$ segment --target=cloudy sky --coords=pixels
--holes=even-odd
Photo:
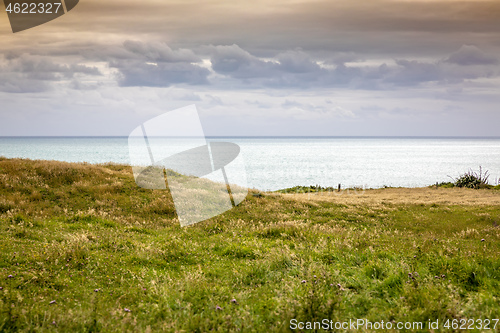
[[[198,106],[206,135],[267,136],[350,136],[500,136],[500,1],[496,0],[395,0],[255,0],[251,1],[193,0],[83,0],[69,13],[49,23],[18,33],[12,33],[4,6],[0,8],[0,136],[27,135],[127,135],[142,122],[167,111],[192,104]]]

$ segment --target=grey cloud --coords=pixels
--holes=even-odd
[[[232,43],[242,45],[253,54],[268,57],[284,50],[299,47],[327,60],[332,52],[348,54],[353,53],[371,56],[389,54],[393,57],[404,58],[411,56],[431,56],[435,57],[465,43],[490,44],[500,30],[499,17],[500,1],[433,1],[347,0],[333,1],[321,0],[319,1],[285,1],[278,5],[271,5],[270,1],[247,4],[248,8],[244,5],[223,4],[219,1],[203,3],[204,12],[213,14],[202,20],[189,20],[191,13],[183,13],[186,29],[176,29],[177,41],[183,41],[182,45],[212,44],[216,45]],[[224,6],[231,7],[242,7],[225,12],[221,10],[214,11]]]
[[[296,101],[287,99],[284,103],[281,104],[282,108],[288,110],[287,113],[296,118],[306,119],[323,118],[327,118],[332,116],[355,117],[355,114],[351,111],[337,105],[334,105],[330,100],[326,100],[324,104],[317,105],[309,103],[303,103]]]
[[[413,60],[412,61],[406,60],[396,60],[397,67],[391,70],[388,75],[384,79],[384,81],[396,84],[402,86],[409,86],[427,82],[444,80],[444,75],[440,67],[434,63],[426,63]]]
[[[202,101],[201,97],[191,91],[188,91],[182,94],[174,94],[174,96],[177,100],[194,101]]]
[[[274,60],[265,60],[251,54],[237,45],[233,45],[229,46],[213,46],[211,62],[214,71],[232,78],[241,80],[244,84],[265,86],[277,88],[292,87],[306,87],[313,82],[319,80],[326,72],[314,61],[305,53],[300,51],[289,51],[276,55]]]
[[[296,101],[292,101],[287,99],[281,106],[286,109],[288,109],[296,107],[303,108],[304,106],[304,104]],[[310,105],[309,104],[309,108],[315,108]]]
[[[219,106],[223,106],[225,105],[221,98],[220,97],[209,94],[208,94],[204,96],[206,101],[205,106],[207,108],[211,108]]]
[[[210,56],[212,70],[219,75],[212,78],[210,70],[202,66],[202,58],[192,50],[184,49],[174,49],[165,43],[127,40],[119,46],[96,47],[94,52],[85,53],[86,61],[101,61],[105,58],[110,67],[118,70],[117,80],[120,86],[166,87],[178,84],[197,85],[206,85],[212,83],[216,88],[223,80],[235,89],[257,88],[266,87],[277,89],[305,89],[333,87],[370,90],[393,89],[400,87],[418,86],[430,82],[458,83],[483,77],[493,77],[500,74],[496,59],[474,46],[463,46],[457,51],[448,56],[435,61],[422,61],[403,59],[397,59],[394,64],[388,63],[378,66],[357,66],[338,60],[332,53],[332,60],[324,67],[319,65],[320,60],[310,52],[299,49],[284,51],[265,58],[255,55],[235,44],[204,47]],[[17,87],[21,79],[37,81],[57,81],[73,78],[75,73],[90,75],[97,75],[101,74],[97,68],[78,64],[61,64],[56,61],[57,57],[37,56],[23,54],[15,56],[10,54],[4,57],[7,64],[2,70],[17,74],[17,81],[11,84],[9,91],[21,91]],[[46,85],[32,83],[28,91],[48,89]],[[73,81],[72,86],[77,89],[92,86],[78,84]],[[345,59],[354,59],[359,58],[356,54],[350,53]],[[11,75],[9,80],[14,82]]]
[[[183,105],[189,99],[215,107],[210,111],[230,110],[232,118],[242,119],[240,128],[271,126],[259,117],[240,117],[240,111],[247,106],[264,114],[284,116],[268,133],[291,134],[289,118],[310,119],[312,113],[320,119],[313,128],[304,126],[303,122],[296,122],[298,128],[309,134],[328,133],[341,125],[325,122],[323,110],[343,114],[335,102],[355,111],[358,116],[373,115],[356,133],[416,133],[414,121],[400,123],[377,119],[375,113],[359,109],[359,104],[378,105],[390,114],[400,106],[411,105],[414,110],[401,110],[399,114],[421,115],[442,107],[435,99],[441,99],[448,104],[462,106],[471,117],[463,122],[466,129],[477,112],[488,112],[489,134],[495,134],[498,115],[498,80],[482,80],[482,78],[500,78],[498,35],[500,31],[500,1],[459,0],[455,1],[343,0],[279,0],[275,1],[177,0],[168,1],[88,0],[65,20],[56,20],[40,29],[32,29],[26,34],[11,34],[6,21],[2,23],[0,52],[7,56],[0,63],[9,64],[0,69],[0,91],[13,93],[55,91],[34,96],[10,96],[4,93],[0,103],[4,113],[49,109],[54,96],[81,95],[77,105],[73,96],[61,108],[49,111],[59,117],[74,109],[80,110],[83,118],[91,111],[97,114],[96,119],[113,109],[117,118],[124,119],[124,109],[142,106],[145,112],[161,112],[166,99]],[[109,65],[104,77],[85,78],[97,73],[91,69],[72,67],[79,59],[82,65],[96,63]],[[162,87],[180,85],[179,89],[121,89],[112,79],[122,86]],[[71,134],[80,124],[72,119],[63,129]],[[109,108],[110,99],[97,97],[117,93],[115,108]],[[457,129],[458,121],[452,121],[451,134],[472,134]],[[17,63],[24,53],[39,56]],[[237,107],[239,98],[256,102]],[[182,94],[184,90],[198,93],[204,98]],[[212,69],[200,62],[212,59]],[[335,99],[332,103],[320,101],[328,97]],[[223,100],[211,99],[208,95],[221,96]],[[421,133],[432,134],[426,125]],[[196,84],[211,84],[205,87],[191,86]],[[319,133],[316,126],[328,129]],[[100,85],[99,91],[87,91]],[[478,125],[477,134],[485,130]],[[24,131],[23,123],[16,131]]]
[[[124,49],[134,54],[138,55],[139,58],[143,58],[147,59],[151,61],[160,62],[199,62],[202,60],[194,54],[193,51],[185,49],[173,50],[165,43],[151,42],[153,43],[146,43],[135,41],[128,40],[124,42]]]
[[[327,58],[324,62],[327,64],[335,64],[337,65],[344,64],[347,62],[357,62],[363,59],[362,58],[362,57],[358,54],[353,53],[355,52],[334,52],[330,54],[329,54]]]
[[[102,83],[90,83],[82,82],[81,80],[73,79],[70,84],[70,88],[74,89],[75,90],[85,91],[88,90],[95,90],[103,86]]]
[[[460,66],[454,65],[450,65],[444,62],[439,61],[435,62],[423,62],[412,60],[396,60],[397,66],[386,66],[386,75],[381,75],[379,79],[375,79],[371,82],[377,84],[372,88],[389,90],[404,87],[416,87],[424,84],[433,82],[445,85],[462,83],[466,80],[473,80],[481,78],[487,78],[499,75],[492,69],[465,69]]]
[[[475,46],[473,45],[463,45],[459,50],[450,55],[445,61],[447,62],[465,66],[470,65],[489,65],[496,64],[499,62],[498,58],[487,54]]]
[[[309,55],[302,51],[290,51],[278,54],[273,58],[277,61],[264,61],[234,45],[230,48],[234,51],[239,49],[239,54],[245,56],[237,58],[221,52],[217,53],[216,64],[225,62],[224,56],[229,56],[232,66],[230,71],[219,72],[237,79],[246,78],[242,83],[252,83],[275,88],[290,88],[337,87],[355,89],[393,89],[401,87],[417,86],[432,82],[439,82],[445,84],[452,84],[474,79],[495,77],[500,75],[500,70],[495,59],[487,55],[476,47],[463,47],[443,60],[425,61],[402,59],[397,59],[394,64],[387,63],[377,66],[349,66],[343,63],[337,64],[334,68],[322,67]],[[480,64],[483,66],[462,66],[466,64]],[[450,61],[451,58],[456,61],[460,60],[459,64]]]
[[[205,68],[188,63],[159,63],[155,65],[142,62],[132,62],[122,61],[113,63],[111,67],[116,67],[120,71],[119,82],[120,86],[136,86],[159,87],[167,87],[176,84],[188,84],[193,85],[208,84],[207,76],[211,73]]]
[[[4,61],[0,68],[0,73],[2,77],[2,81],[0,85],[0,91],[16,93],[20,93],[43,92],[51,89],[50,81],[59,81],[71,79],[77,74],[94,75],[92,76],[102,75],[97,68],[76,64],[61,64],[50,58],[23,54],[17,57],[4,56]]]
[[[45,81],[32,79],[21,77],[14,73],[2,73],[2,79],[0,82],[0,91],[10,93],[36,93],[45,91],[50,90],[51,86]]]
[[[467,0],[461,1],[417,1],[367,0],[267,1],[262,0],[249,2],[218,0],[201,2],[192,0],[176,1],[151,1],[109,0],[105,2],[89,0],[71,16],[71,26],[63,20],[53,21],[42,30],[33,30],[29,32],[37,43],[17,43],[6,28],[1,41],[8,40],[0,49],[29,49],[33,52],[45,52],[48,48],[61,53],[89,48],[88,44],[96,45],[95,36],[109,36],[114,40],[125,40],[133,37],[141,40],[169,38],[170,47],[193,48],[208,44],[221,45],[234,43],[243,46],[253,54],[267,56],[298,47],[328,59],[332,52],[348,54],[352,52],[366,56],[378,55],[405,58],[409,56],[436,56],[463,44],[490,45],[499,49],[495,41],[500,29],[500,2]],[[163,46],[158,45],[147,52],[161,56]],[[130,52],[122,48],[116,52],[131,53],[142,46],[133,45]],[[46,29],[56,33],[45,33]]]
[[[437,60],[433,62],[425,62],[413,60],[406,60],[402,59],[396,60],[397,68],[386,67],[386,74],[382,82],[395,84],[397,86],[409,86],[429,82],[455,83],[459,83],[465,80],[472,80],[480,78],[486,78],[495,77],[500,75],[500,70],[497,59],[488,55],[478,48],[474,46],[462,46],[459,50],[453,53],[448,57],[443,60]]]
[[[213,54],[211,60],[213,70],[218,73],[230,75],[230,76],[243,79],[267,76],[269,72],[274,70],[275,66],[272,62],[261,60],[241,48],[237,45],[234,44],[230,46],[213,46]]]
[[[274,57],[275,60],[263,60],[256,56],[251,54],[234,43],[233,45],[227,46],[222,45],[216,46],[212,46],[212,56],[211,61],[213,70],[218,73],[228,75],[237,78],[245,79],[266,77],[271,78],[277,76],[278,73],[289,73],[294,74],[317,73],[322,71],[319,65],[311,59],[309,55],[301,51],[287,51],[279,54]]]
[[[110,66],[118,69],[120,73],[118,81],[121,86],[167,87],[176,84],[185,84],[194,85],[209,84],[208,80],[209,70],[196,64],[201,62],[201,58],[195,55],[192,50],[182,49],[174,50],[164,43],[153,42],[149,43],[128,40],[123,43],[123,47],[112,46],[94,54],[89,54],[90,57],[102,57],[104,54]]]
[[[273,107],[273,105],[269,103],[267,103],[257,100],[245,100],[245,103],[249,105],[253,105],[257,107],[257,108],[264,109],[269,109]]]
[[[91,75],[101,75],[100,71],[96,68],[82,65],[74,64],[69,65],[57,63],[51,59],[47,59],[28,55],[23,55],[16,58],[10,58],[7,63],[5,70],[8,71],[22,73],[26,73],[32,75],[46,74],[53,78],[49,75],[54,75],[54,78],[58,78],[60,74],[68,78],[73,76],[76,73],[81,73]]]
[[[456,83],[469,79],[474,79],[498,75],[498,71],[493,67],[475,68],[477,67],[466,68],[453,63],[447,60],[424,61],[401,59],[397,59],[394,64],[384,64],[377,66],[351,66],[341,63],[332,68],[328,67],[322,67],[307,53],[303,51],[290,51],[279,53],[270,59],[263,59],[251,54],[237,45],[229,46],[212,46],[212,69],[219,74],[237,81],[239,87],[270,87],[279,89],[290,88],[338,87],[356,89],[392,89],[400,87],[416,86],[431,82]],[[485,58],[478,57],[481,52],[478,48],[474,53],[476,63],[479,59],[485,62]],[[462,48],[447,59],[451,58],[457,54],[464,54]]]
[[[280,64],[280,70],[291,73],[302,73],[321,72],[322,70],[320,66],[316,62],[312,60],[310,56],[304,52],[300,51],[288,51],[277,55],[276,57]]]
[[[458,83],[483,77],[497,77],[500,72],[495,59],[474,46],[464,46],[447,57],[441,57],[434,61],[425,61],[398,59],[393,63],[385,63],[379,66],[348,64],[335,58],[333,53],[331,62],[326,62],[327,66],[320,66],[320,60],[310,52],[299,49],[280,52],[265,58],[255,55],[235,44],[227,45],[207,46],[201,52],[210,55],[211,69],[219,75],[212,76],[211,71],[202,65],[202,56],[194,51],[185,49],[174,49],[164,43],[155,42],[149,43],[128,40],[119,46],[115,45],[99,48],[85,55],[88,61],[100,61],[106,59],[110,67],[118,70],[117,82],[121,86],[168,87],[176,84],[197,85],[211,84],[216,88],[230,85],[232,89],[262,88],[285,89],[342,88],[372,90],[388,90],[403,87],[417,86],[431,82]],[[35,81],[55,81],[72,78],[76,72],[88,75],[100,75],[96,68],[78,64],[60,64],[48,57],[21,55],[17,57],[9,56],[7,60],[12,72],[17,73],[18,77]],[[47,86],[33,84],[31,89],[46,89]],[[80,85],[73,83],[74,88],[88,88],[93,85]],[[356,54],[350,53],[346,59],[360,59]]]
[[[118,60],[134,60],[158,63],[156,62],[175,63],[179,62],[196,63],[201,62],[201,58],[196,55],[192,50],[186,49],[173,49],[166,43],[155,41],[143,42],[135,40],[126,40],[120,44],[101,45],[97,44],[91,45],[87,45],[79,50],[75,48],[72,53],[81,55],[86,59],[91,60],[106,61],[106,62]]]
[[[361,80],[368,80],[367,74],[369,70],[356,67],[350,67],[343,64],[339,64],[335,69],[326,71],[329,74],[325,76],[322,81],[325,85],[342,86],[350,86],[353,82]]]

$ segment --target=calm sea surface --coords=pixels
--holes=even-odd
[[[500,177],[500,138],[244,138],[228,137],[226,138],[209,138],[208,141],[224,141],[236,143],[241,147],[241,152],[245,162],[249,187],[265,190],[273,190],[300,185],[309,185],[336,186],[340,183],[344,186],[354,186],[377,187],[390,186],[419,187],[450,180],[449,176],[455,177],[471,168],[476,170],[481,166],[491,173],[490,184]],[[128,137],[99,138],[4,138],[0,137],[0,156],[75,162],[103,163],[110,162],[129,164]]]

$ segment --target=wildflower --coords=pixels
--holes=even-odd
[[[222,310],[222,308],[221,307],[217,305],[216,308],[216,310]]]
[[[481,239],[481,242],[484,242],[485,240],[486,239]]]
[[[301,283],[306,283],[307,281],[306,280],[302,280]]]
[[[48,303],[50,304],[55,304],[56,302],[57,301],[53,300]]]
[[[233,299],[232,298],[231,303],[238,304],[236,300],[237,299]]]
[[[412,273],[408,273],[409,278],[413,278],[413,277]]]
[[[95,289],[94,292],[99,292],[100,290],[99,289]]]
[[[435,276],[435,278],[440,278],[437,276]]]
[[[8,278],[13,278],[13,275],[8,275]]]
[[[3,290],[3,287],[0,287],[0,290]]]
[[[445,278],[446,276],[444,274],[440,277]]]
[[[314,278],[316,278],[316,275],[314,275]]]
[[[124,311],[127,312],[131,312],[131,310],[127,308],[124,308]]]

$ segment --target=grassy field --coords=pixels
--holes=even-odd
[[[452,188],[386,189],[360,191],[293,194],[251,192],[243,203],[234,209],[210,220],[185,228],[180,228],[169,192],[139,189],[135,184],[130,167],[118,165],[90,165],[0,158],[0,331],[50,332],[290,332],[290,320],[305,321],[364,319],[374,322],[423,322],[452,319],[500,319],[500,192],[497,188],[476,190]],[[358,331],[371,331],[362,327]]]

